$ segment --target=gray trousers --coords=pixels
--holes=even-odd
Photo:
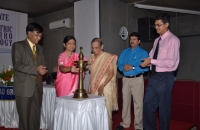
[[[19,117],[19,130],[39,130],[40,124],[41,109],[42,101],[42,94],[43,93],[39,92],[39,88],[38,83],[36,83],[35,88],[35,89],[34,93],[32,97],[25,97],[15,96],[16,104]]]

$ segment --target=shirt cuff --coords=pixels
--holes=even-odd
[[[151,59],[151,64],[156,65],[157,65],[157,60],[153,59]]]

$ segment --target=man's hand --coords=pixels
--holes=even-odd
[[[144,61],[139,65],[142,67],[147,67],[151,65],[151,59],[149,58],[145,58],[141,60]]]
[[[124,71],[128,71],[133,69],[133,66],[126,64],[124,66]]]
[[[39,65],[37,68],[37,72],[41,75],[43,75],[47,73],[49,71],[45,69],[47,68],[44,66]]]

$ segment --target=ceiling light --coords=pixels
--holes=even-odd
[[[200,15],[200,11],[195,11],[189,10],[179,9],[173,8],[163,7],[148,5],[146,5],[134,3],[134,6],[138,8],[146,9],[157,10],[164,11],[173,12],[180,13],[193,14]]]

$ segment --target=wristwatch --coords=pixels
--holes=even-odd
[[[134,65],[132,69],[135,69]]]

